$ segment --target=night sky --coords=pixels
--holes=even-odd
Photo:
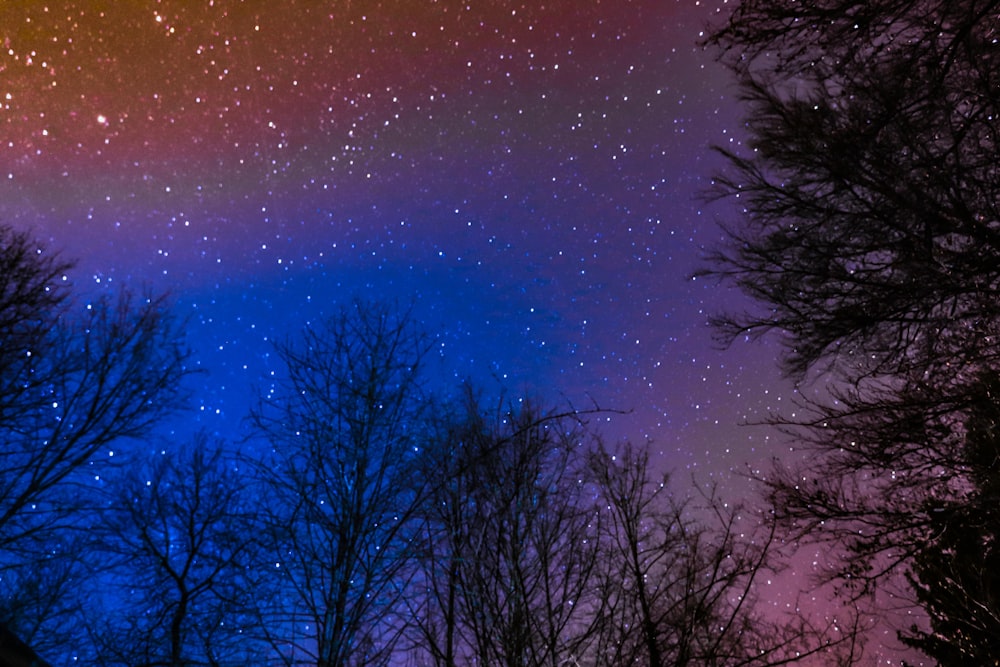
[[[706,247],[721,240],[715,220],[727,212],[700,199],[720,161],[708,149],[738,137],[740,109],[725,73],[696,42],[722,3],[662,0],[598,2],[296,2],[215,2],[5,3],[0,11],[3,45],[0,57],[4,177],[0,179],[0,218],[79,259],[77,285],[169,289],[189,327],[201,374],[196,401],[200,427],[236,438],[250,399],[275,368],[270,341],[290,334],[355,297],[411,304],[426,330],[439,338],[436,372],[449,382],[468,377],[490,388],[538,394],[548,401],[633,411],[603,424],[608,438],[652,439],[665,467],[712,476],[766,460],[765,434],[737,425],[777,406],[772,353],[758,345],[715,350],[705,316],[739,302],[714,284],[689,279]]]

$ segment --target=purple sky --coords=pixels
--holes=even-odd
[[[589,395],[602,407],[635,410],[606,426],[609,437],[653,438],[668,467],[725,470],[761,459],[760,433],[734,426],[777,400],[764,389],[774,378],[771,353],[757,345],[721,353],[712,347],[704,315],[735,299],[713,285],[688,280],[705,245],[719,240],[714,214],[696,199],[717,163],[707,147],[734,137],[739,110],[723,73],[695,43],[716,7],[697,2],[411,2],[292,2],[278,13],[270,2],[171,2],[7,4],[0,11],[4,43],[0,61],[5,177],[0,179],[0,219],[28,229],[81,262],[77,280],[171,289],[191,323],[191,340],[208,374],[198,398],[204,425],[226,434],[245,413],[249,385],[264,382],[270,338],[287,334],[353,296],[413,302],[427,330],[440,335],[443,372],[478,378],[498,377],[509,386],[586,406]]]

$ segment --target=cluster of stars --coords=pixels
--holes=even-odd
[[[225,437],[238,428],[253,386],[267,385],[270,343],[355,296],[414,304],[418,316],[435,336],[450,378],[499,379],[513,389],[633,412],[610,418],[609,436],[656,440],[668,467],[739,468],[747,457],[735,443],[752,441],[736,424],[765,405],[766,362],[713,350],[705,317],[736,298],[687,277],[719,234],[698,197],[714,169],[709,144],[731,141],[739,111],[722,73],[695,42],[716,8],[689,1],[631,0],[624,5],[462,1],[292,3],[278,12],[263,2],[172,3],[152,1],[98,6],[86,2],[0,7],[3,129],[7,171],[0,203],[5,222],[26,227],[76,258],[95,289],[115,285],[169,289],[191,322],[190,338],[207,373],[197,408],[202,422]]]

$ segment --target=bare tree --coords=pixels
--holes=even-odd
[[[582,656],[590,642],[594,621],[591,576],[596,564],[599,514],[588,492],[582,469],[585,435],[576,413],[544,412],[527,402],[501,403],[489,411],[469,394],[461,427],[453,446],[452,471],[433,502],[438,541],[432,544],[432,569],[426,572],[432,597],[428,609],[421,609],[421,618],[444,620],[444,641],[423,629],[438,664],[481,664],[555,666]],[[435,579],[443,575],[444,585]]]
[[[271,565],[280,589],[271,607],[262,608],[263,624],[287,664],[312,664],[324,667],[386,663],[402,628],[390,617],[403,589],[402,576],[410,550],[409,522],[422,498],[413,463],[425,440],[424,421],[428,404],[421,378],[421,365],[430,345],[407,313],[400,314],[385,306],[356,302],[325,323],[306,328],[299,340],[276,348],[288,372],[253,415],[253,422],[273,445],[272,457],[260,469],[265,490],[264,533],[271,541]]]
[[[66,273],[72,265],[33,241],[28,235],[0,225],[0,443],[0,567],[4,572],[0,619],[29,643],[60,634],[46,623],[58,623],[54,599],[40,601],[37,588],[12,589],[33,579],[54,595],[65,593],[58,576],[42,583],[30,574],[42,562],[55,573],[60,555],[74,560],[72,530],[84,527],[81,501],[89,495],[80,485],[95,480],[91,465],[122,439],[144,436],[160,419],[180,405],[187,352],[181,343],[181,332],[163,298],[123,294],[117,298],[102,297],[83,303],[73,298]],[[32,617],[47,605],[51,618]],[[25,596],[38,602],[25,607]]]
[[[154,452],[150,459],[123,470],[124,476],[102,526],[96,533],[97,547],[106,560],[101,592],[93,597],[106,599],[108,609],[103,617],[92,623],[92,636],[98,651],[96,664],[134,667],[233,666],[259,661],[266,646],[254,642],[248,623],[251,552],[254,542],[248,528],[253,507],[244,487],[243,476],[226,457],[224,446],[202,434],[176,451]]]
[[[861,645],[857,614],[848,611],[822,628],[803,618],[770,616],[758,606],[759,581],[782,567],[775,545],[775,527],[710,493],[692,499],[673,495],[667,476],[653,476],[647,451],[627,444],[610,451],[582,427],[578,413],[546,413],[520,401],[491,412],[468,390],[463,409],[452,414],[423,458],[426,478],[438,480],[421,512],[421,529],[414,533],[416,572],[406,601],[413,663],[450,667],[475,664],[526,665],[743,665],[760,667],[785,664],[821,655],[828,664],[851,664]]]
[[[719,178],[721,189],[738,203],[742,221],[729,227],[730,241],[712,257],[709,271],[735,284],[758,303],[749,313],[723,315],[716,323],[725,340],[780,331],[785,371],[805,388],[795,414],[775,415],[771,421],[787,429],[806,453],[800,460],[778,462],[765,475],[772,505],[788,539],[819,540],[842,558],[833,574],[850,583],[849,592],[862,597],[885,579],[896,578],[933,539],[940,526],[934,511],[941,503],[962,499],[972,484],[963,450],[963,425],[977,400],[979,376],[1000,368],[1000,196],[997,143],[1000,132],[1000,56],[996,0],[897,0],[804,2],[743,0],[709,38],[737,78],[747,104],[747,150],[725,151],[731,168]]]
[[[433,434],[418,462],[421,477],[431,483],[424,503],[416,517],[411,564],[413,569],[408,593],[400,599],[408,623],[409,649],[418,664],[430,664],[436,667],[452,667],[472,661],[471,647],[460,609],[460,598],[463,593],[461,574],[461,554],[467,553],[473,510],[468,491],[477,484],[471,470],[476,454],[472,444],[478,437],[464,415],[472,398],[471,390],[466,386],[466,403],[457,410],[441,410],[433,420]]]
[[[602,445],[590,456],[589,467],[607,511],[597,583],[598,597],[603,602],[599,638],[592,651],[593,664],[609,666],[629,664],[657,667],[693,665],[763,666],[788,664],[822,653],[827,664],[850,664],[853,649],[860,638],[850,613],[840,629],[814,627],[806,618],[771,618],[757,606],[760,578],[772,575],[779,563],[775,549],[775,526],[743,514],[743,507],[723,502],[713,491],[700,497],[701,503],[692,503],[689,497],[677,497],[667,475],[655,476],[651,471],[648,452],[627,443],[610,451]]]

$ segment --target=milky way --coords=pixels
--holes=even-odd
[[[633,411],[607,417],[610,438],[654,439],[666,467],[717,473],[765,460],[764,435],[736,425],[775,406],[773,356],[762,346],[715,350],[705,316],[736,299],[690,276],[706,247],[719,241],[715,210],[700,199],[719,163],[708,147],[736,139],[740,111],[726,76],[696,43],[717,8],[693,1],[536,2],[387,2],[224,2],[6,3],[1,10],[0,94],[5,172],[0,181],[0,217],[80,260],[75,279],[82,285],[169,289],[188,324],[200,374],[194,405],[200,426],[236,438],[250,399],[274,369],[269,345],[353,297],[408,303],[437,342],[438,373],[539,394],[548,401]]]

